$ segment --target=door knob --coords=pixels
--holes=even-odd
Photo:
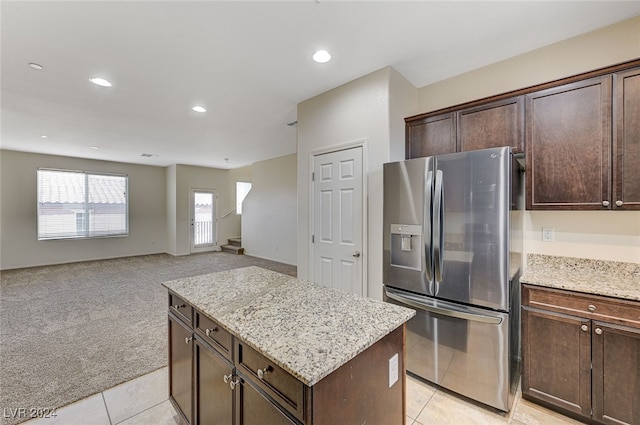
[[[355,251],[352,255],[352,256],[357,258],[361,256],[359,255],[361,255],[359,251]]]

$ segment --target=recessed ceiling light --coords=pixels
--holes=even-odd
[[[94,145],[92,146],[91,147],[91,148],[96,150],[100,149],[100,146]]]
[[[105,79],[98,77],[93,77],[88,80],[92,83],[102,87],[111,87],[112,85],[112,83]]]
[[[317,50],[313,55],[313,60],[318,63],[325,63],[329,61],[330,61],[331,57],[330,53],[325,50]]]
[[[43,66],[39,64],[35,63],[29,63],[29,65],[32,69],[39,70],[43,70]]]
[[[202,113],[206,112],[206,109],[204,107],[197,105],[192,107],[192,110],[196,112]]]
[[[41,137],[39,138],[46,139],[49,137],[47,135],[43,134],[39,136]]]

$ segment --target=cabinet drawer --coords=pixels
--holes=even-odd
[[[192,306],[180,297],[170,292],[169,295],[169,311],[173,313],[177,317],[190,327],[192,327],[193,315],[193,311]]]
[[[255,383],[277,402],[281,405],[298,419],[302,421],[304,414],[305,386],[303,383],[262,355],[255,350],[236,339],[235,350],[235,361],[238,371],[247,379]]]
[[[523,305],[570,314],[590,319],[603,320],[635,327],[640,327],[640,303],[636,302],[594,295],[578,293],[554,289],[523,285]]]
[[[216,322],[210,319],[201,313],[197,311],[195,313],[195,330],[204,340],[208,342],[222,354],[227,358],[231,360],[231,353],[232,341],[231,334],[224,329]]]

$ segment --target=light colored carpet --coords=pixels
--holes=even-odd
[[[60,407],[167,365],[167,291],[160,283],[172,279],[255,265],[295,276],[297,267],[247,256],[217,252],[180,257],[163,254],[2,271],[0,290],[0,407],[3,425],[10,425],[23,421],[9,417],[12,409],[51,408]]]

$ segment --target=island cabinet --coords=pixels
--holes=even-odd
[[[192,343],[193,339],[192,322],[193,309],[182,298],[170,293],[169,298],[168,331],[169,335],[169,393],[171,402],[187,424],[192,423],[192,392],[193,388],[192,381],[193,366],[192,362],[193,354]]]
[[[403,424],[405,420],[405,322],[416,313],[412,310],[338,291],[254,267],[250,267],[165,283],[168,289],[169,385],[170,400],[185,425],[334,425],[365,424],[376,425]]]
[[[522,392],[524,398],[540,403],[581,420],[607,424],[640,424],[640,302],[625,300],[523,284],[522,301],[522,343],[523,359]]]
[[[615,139],[614,146],[614,162],[612,208],[617,209],[636,210],[640,209],[640,162],[640,67],[613,74],[615,94],[614,121],[615,130],[613,134]]]

